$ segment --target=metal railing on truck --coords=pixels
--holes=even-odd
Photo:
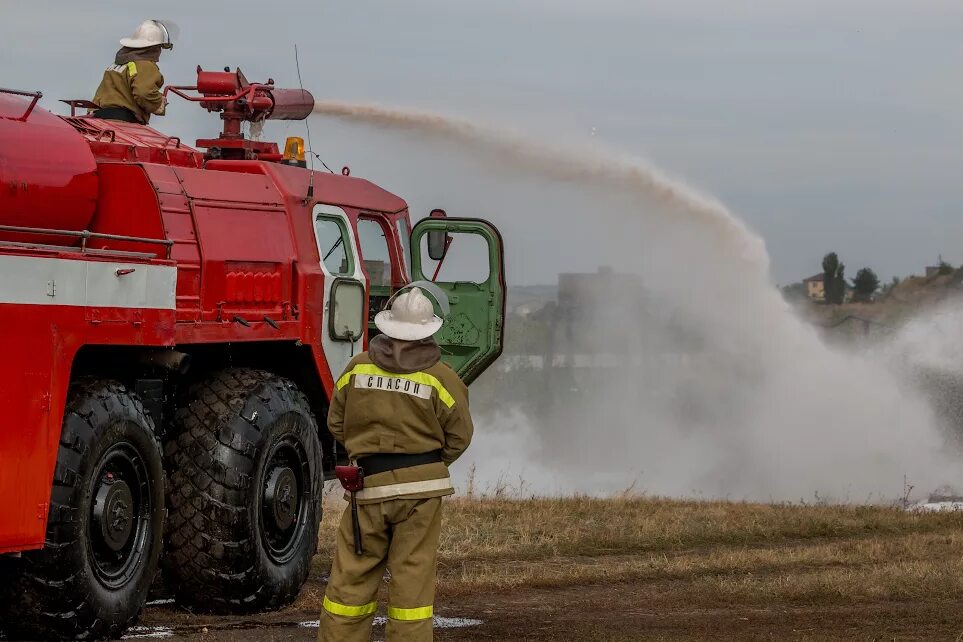
[[[92,232],[88,230],[80,231],[0,225],[0,232],[23,234],[67,237],[80,239],[80,246],[70,246],[0,240],[0,248],[34,249],[51,251],[72,252],[94,256],[111,256],[142,259],[148,260],[158,257],[157,253],[138,252],[122,250],[89,248],[88,241],[92,239],[117,241],[134,243],[153,244],[164,246],[164,259],[170,260],[173,241],[169,240]]]
[[[16,118],[10,118],[8,119],[25,122],[43,95],[41,91],[27,91],[4,88],[0,88],[0,93],[4,93],[19,96],[28,97],[33,98],[22,115]]]

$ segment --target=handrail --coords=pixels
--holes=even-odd
[[[4,232],[58,236],[64,236],[81,239],[81,251],[86,251],[88,240],[93,239],[112,240],[128,242],[163,245],[166,249],[165,259],[171,259],[171,249],[174,244],[173,240],[129,236],[92,232],[88,230],[79,231],[71,230],[59,230],[55,229],[0,225],[0,232]]]
[[[42,92],[38,91],[33,92],[3,88],[0,88],[0,93],[6,93],[14,95],[29,97],[33,96],[33,99],[22,116],[13,120],[21,122],[25,122],[33,110],[36,105],[43,96]]]
[[[222,103],[232,102],[246,96],[253,98],[257,90],[262,89],[273,90],[274,84],[251,83],[233,95],[223,96],[204,94],[193,96],[186,94],[185,91],[198,91],[198,86],[179,86],[169,85],[165,86],[163,93],[165,99],[169,91],[190,102],[215,103]]]
[[[87,99],[62,99],[60,102],[67,104],[71,107],[71,112],[70,117],[73,118],[77,117],[76,110],[78,107],[90,110],[94,110],[98,109],[98,105]]]
[[[156,254],[121,250],[103,250],[87,248],[84,251],[76,247],[55,245],[36,243],[29,243],[0,240],[0,249],[5,248],[9,248],[29,250],[35,250],[61,253],[66,252],[96,256],[127,258],[133,259],[148,260],[156,258]]]

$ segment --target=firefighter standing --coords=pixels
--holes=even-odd
[[[165,115],[166,102],[161,90],[165,81],[157,64],[163,49],[172,49],[171,35],[167,25],[157,20],[147,20],[139,25],[132,36],[120,40],[121,48],[115,55],[114,64],[108,67],[92,101],[99,108],[93,112],[93,117],[147,124],[151,115]]]
[[[377,609],[377,594],[387,565],[389,571],[387,639],[393,642],[431,640],[436,561],[441,521],[441,498],[454,492],[447,467],[467,449],[473,432],[466,387],[450,367],[440,362],[440,349],[432,337],[443,323],[434,313],[432,303],[417,286],[397,296],[389,309],[378,314],[374,322],[382,334],[371,340],[368,352],[354,357],[338,381],[328,416],[328,427],[335,438],[364,472],[364,488],[356,493],[363,554],[356,554],[351,509],[346,510],[341,520],[333,564],[323,603],[318,640],[323,641],[370,641],[373,616]]]

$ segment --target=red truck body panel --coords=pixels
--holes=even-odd
[[[167,347],[276,341],[309,345],[317,376],[326,394],[331,392],[334,378],[321,347],[323,295],[326,285],[314,234],[313,207],[318,203],[342,207],[355,231],[359,215],[382,221],[391,254],[392,283],[397,287],[407,281],[397,220],[408,217],[406,201],[365,180],[319,172],[262,160],[206,160],[203,153],[146,126],[81,117],[59,117],[37,106],[24,116],[30,101],[0,94],[0,409],[0,554],[43,547],[52,479],[71,471],[55,470],[67,392],[76,355],[86,346],[145,346]],[[28,233],[13,229],[23,227],[70,232],[76,236]]]

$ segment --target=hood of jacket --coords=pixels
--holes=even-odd
[[[145,60],[157,63],[159,59],[162,49],[160,45],[150,47],[133,49],[135,48],[122,47],[118,50],[115,56],[114,65],[125,65],[130,62],[143,61]]]
[[[404,341],[391,338],[381,333],[372,339],[369,344],[368,354],[372,362],[379,367],[390,372],[400,374],[406,374],[424,370],[434,365],[440,360],[441,354],[439,347],[433,338],[416,341]]]

